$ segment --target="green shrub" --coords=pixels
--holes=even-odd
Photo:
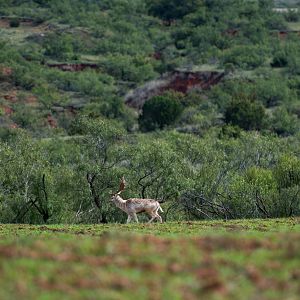
[[[18,18],[13,18],[9,23],[10,27],[16,28],[20,26],[20,22]]]
[[[186,15],[195,11],[201,6],[202,2],[202,0],[187,0],[183,2],[180,0],[157,0],[153,1],[147,1],[150,3],[149,8],[149,12],[154,16],[159,17],[164,20],[169,21],[176,19],[180,19],[184,17]]]
[[[300,18],[300,14],[299,11],[296,11],[292,9],[289,9],[287,13],[284,14],[284,17],[287,22],[299,22]],[[299,5],[299,2],[298,3]]]
[[[182,105],[176,94],[172,93],[166,93],[160,96],[156,96],[146,102],[143,107],[141,117],[140,115],[139,122],[140,128],[144,131],[149,131],[157,129],[163,129],[165,126],[173,124],[181,114],[183,109]]]
[[[289,56],[288,61],[288,70],[291,74],[296,75],[300,75],[300,59],[297,55],[291,56],[293,55]]]
[[[266,115],[264,106],[259,102],[248,99],[234,99],[227,108],[225,112],[225,122],[228,124],[236,125],[243,129],[248,130],[262,130],[265,124]]]
[[[149,59],[140,56],[120,55],[109,55],[102,63],[105,70],[108,74],[114,77],[119,80],[125,81],[136,82],[143,82],[154,78],[156,74],[151,64]]]
[[[271,64],[272,67],[286,67],[288,63],[287,54],[283,51],[277,51],[274,55]]]
[[[45,55],[56,59],[63,59],[61,60],[70,59],[73,55],[73,49],[72,38],[71,36],[67,34],[51,33],[45,39],[43,43],[43,46],[45,50]]]
[[[231,49],[224,55],[223,62],[224,65],[229,63],[235,66],[239,67],[243,69],[253,69],[258,67],[262,65],[265,61],[267,57],[265,48],[261,45],[257,46],[250,45],[252,46],[239,45]]]
[[[275,46],[275,50],[273,55],[273,59],[271,63],[272,68],[273,67],[287,67],[290,74],[300,74],[300,65],[299,54],[300,56],[299,47],[299,40],[296,35],[290,34],[287,38],[284,44],[279,44],[275,43],[274,46]]]
[[[257,100],[261,102],[266,107],[272,107],[280,105],[284,103],[290,103],[294,96],[287,84],[287,81],[282,78],[278,76],[273,76],[267,79],[260,79],[256,80],[255,85],[252,85],[253,92],[257,98]]]
[[[291,155],[283,155],[278,162],[274,170],[274,175],[277,181],[280,188],[289,188],[295,186],[299,186],[300,184],[300,161],[298,157]]]
[[[222,128],[221,132],[219,136],[221,138],[239,138],[241,134],[241,129],[240,127],[235,125],[236,126],[230,125],[224,125]]]
[[[278,134],[283,136],[292,135],[298,132],[300,127],[300,123],[296,115],[290,114],[287,110],[287,109],[283,107],[278,107],[280,108],[276,108],[272,115],[271,120],[271,126],[273,130],[274,131]]]

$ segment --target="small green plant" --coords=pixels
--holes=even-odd
[[[271,64],[272,67],[276,67],[280,68],[282,67],[286,67],[288,63],[287,54],[283,51],[279,51],[275,53],[273,58]]]
[[[73,50],[72,39],[71,35],[66,34],[52,33],[51,33],[44,39],[43,46],[45,50],[44,54],[52,58],[56,59],[67,60],[73,57]]]
[[[20,26],[20,20],[17,18],[13,18],[9,23],[10,27],[16,28]]]

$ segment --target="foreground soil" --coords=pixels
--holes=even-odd
[[[158,224],[58,226],[0,225],[0,299],[177,299],[300,299],[300,218],[289,219],[240,221],[224,222],[185,222]]]

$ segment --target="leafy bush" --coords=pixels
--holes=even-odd
[[[274,67],[288,67],[288,71],[293,74],[299,74],[299,60],[298,58],[300,53],[299,50],[299,42],[297,38],[292,35],[290,35],[287,39],[286,43],[283,45],[280,44],[275,46],[275,49],[272,62],[271,61],[271,66]]]
[[[275,75],[270,77],[266,79],[261,79],[256,80],[255,85],[251,86],[253,92],[257,98],[257,100],[263,103],[267,107],[272,107],[284,104],[284,103],[289,104],[294,99],[294,94],[289,88],[286,80]]]
[[[228,125],[224,125],[223,127],[222,125],[222,130],[220,134],[220,137],[223,138],[240,138],[241,134],[241,129],[240,127],[235,125],[236,126]]]
[[[188,0],[184,2],[183,2],[179,0],[157,0],[149,2],[149,13],[164,20],[171,21],[169,20],[180,19],[184,17],[184,16],[197,10],[202,4],[202,0]]]
[[[280,108],[276,108],[272,115],[270,122],[272,128],[277,134],[285,136],[290,135],[292,135],[298,132],[300,128],[300,124],[299,120],[296,115],[290,114],[287,110],[287,109],[283,107],[278,107]]]
[[[225,112],[225,122],[228,124],[236,125],[246,130],[262,130],[265,124],[266,115],[264,107],[261,103],[252,100],[246,99],[234,99],[227,108]]]
[[[258,46],[246,46],[242,45],[244,46],[237,46],[231,49],[224,55],[223,60],[223,64],[227,64],[230,63],[235,66],[239,67],[243,69],[253,69],[258,67],[262,65],[265,61],[267,57],[267,54],[265,49],[262,45]]]
[[[296,75],[300,75],[300,60],[299,56],[294,55],[294,56],[291,55],[288,59],[288,69],[291,74]]]
[[[10,27],[14,27],[15,28],[20,26],[20,22],[18,18],[14,18],[12,19],[11,19],[9,23]]]
[[[181,114],[183,109],[182,105],[176,94],[171,93],[167,93],[160,96],[156,96],[147,101],[143,106],[142,113],[139,119],[139,123],[140,127],[143,131],[149,131],[157,129],[162,129],[166,126],[173,124],[178,118]]]
[[[111,93],[115,92],[114,81],[112,77],[104,73],[100,73],[93,70],[86,70],[79,73],[65,72],[54,70],[48,73],[48,80],[57,86],[57,88],[62,89],[66,91],[70,91],[79,92],[86,95],[96,97],[102,97],[104,98],[108,96],[111,97]]]
[[[1,160],[3,163],[0,174],[1,181],[0,198],[3,205],[2,210],[5,206],[5,213],[2,212],[1,217],[7,222],[16,222],[39,223],[43,218],[46,223],[51,216],[51,210],[48,196],[42,192],[44,187],[46,190],[45,176],[48,180],[47,185],[49,189],[49,181],[51,182],[48,171],[49,164],[42,152],[39,144],[21,131],[9,145],[1,143]]]
[[[73,50],[72,39],[70,35],[64,34],[54,33],[50,33],[52,34],[47,35],[44,41],[43,42],[43,46],[45,50],[45,55],[56,59],[60,59],[64,60],[69,59],[73,56]]]
[[[134,82],[143,82],[150,79],[154,78],[156,74],[153,69],[153,67],[150,60],[139,56],[134,57],[127,55],[112,55],[107,57],[107,59],[102,63],[107,73],[116,78],[120,80]]]
[[[288,63],[288,61],[287,54],[283,51],[277,51],[274,55],[271,64],[272,67],[286,67]]]
[[[286,21],[291,22],[298,22],[300,19],[300,15],[299,11],[293,9],[289,9],[287,13],[284,14],[284,16],[286,20]]]
[[[44,58],[41,50],[40,47],[34,44],[32,45],[27,45],[22,50],[21,54],[26,60],[31,61],[43,62],[44,60]]]
[[[283,155],[278,162],[276,166],[274,171],[275,177],[280,188],[289,188],[295,186],[299,186],[300,184],[300,162],[299,158],[298,158],[293,155]]]

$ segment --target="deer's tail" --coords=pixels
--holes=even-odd
[[[162,213],[163,211],[159,203],[158,204],[158,211],[159,209]]]

